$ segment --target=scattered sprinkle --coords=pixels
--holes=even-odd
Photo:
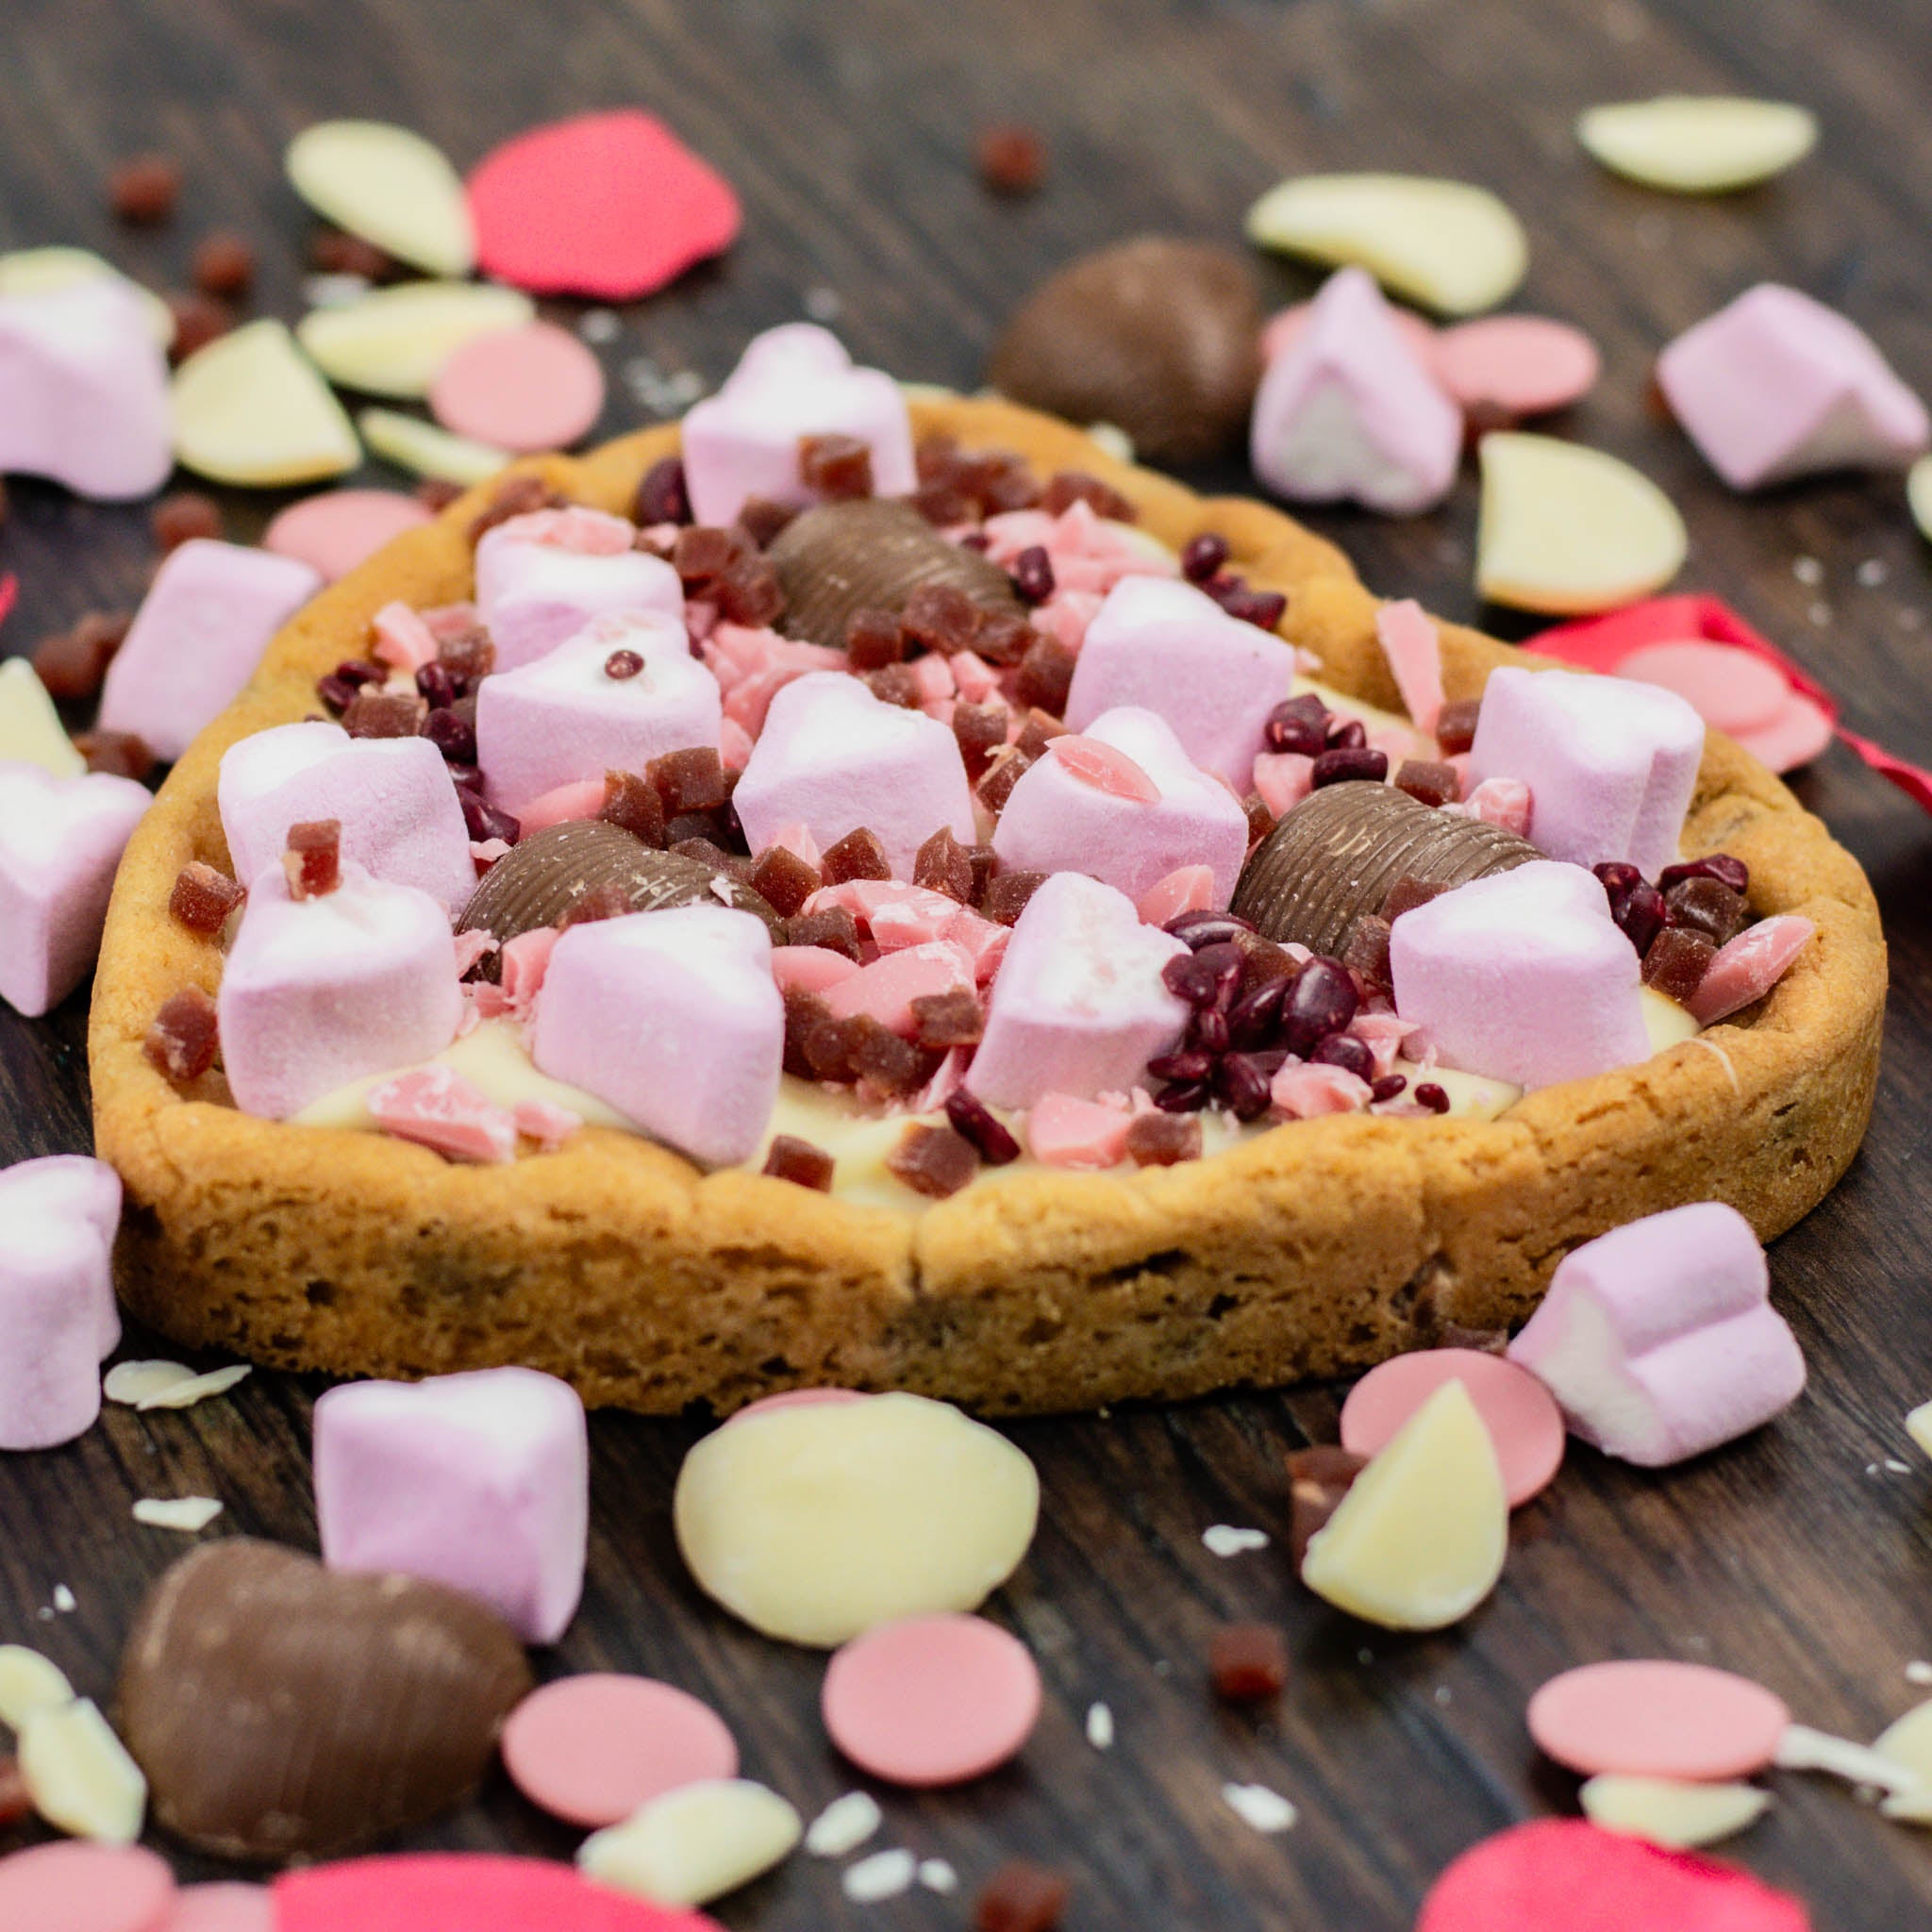
[[[1792,561],[1792,574],[1798,582],[1807,586],[1815,586],[1823,582],[1824,572],[1824,566],[1821,560],[1809,555],[1801,555]]]
[[[1932,1685],[1932,1662],[1922,1660],[1912,1660],[1905,1666],[1904,1674],[1907,1681],[1920,1686]]]
[[[77,1602],[72,1591],[65,1584],[57,1584],[52,1594],[52,1607],[58,1612],[64,1614],[73,1613],[77,1607]]]
[[[804,301],[805,311],[810,319],[823,325],[828,325],[836,321],[843,311],[842,299],[836,291],[824,286],[816,286],[807,291]]]
[[[1121,463],[1132,463],[1135,459],[1135,445],[1126,431],[1112,424],[1102,421],[1088,425],[1088,438]]]
[[[637,357],[625,362],[620,371],[621,378],[632,397],[641,407],[661,418],[678,414],[705,393],[707,384],[694,371],[666,372],[650,357]]]
[[[1450,1688],[1446,1686],[1438,1686],[1434,1692],[1434,1701],[1440,1707],[1448,1707],[1452,1702],[1452,1693]]]
[[[874,1903],[901,1895],[913,1885],[919,1868],[913,1854],[907,1849],[894,1849],[878,1852],[846,1869],[841,1875],[841,1887],[847,1898],[856,1903]]]
[[[1110,1707],[1103,1702],[1093,1702],[1086,1714],[1085,1730],[1087,1740],[1094,1750],[1103,1751],[1110,1749],[1115,1741],[1115,1722]]]
[[[1365,1667],[1372,1666],[1374,1660],[1373,1651],[1365,1646],[1357,1651],[1357,1660],[1359,1665]]]
[[[917,1871],[918,1882],[926,1889],[941,1894],[950,1894],[958,1890],[958,1880],[955,1868],[945,1859],[933,1858],[921,1862]]]
[[[1867,588],[1875,588],[1884,584],[1889,576],[1889,568],[1884,559],[1874,557],[1861,561],[1857,569],[1856,575],[1858,585]]]
[[[1270,1544],[1270,1537],[1259,1529],[1224,1524],[1212,1524],[1203,1532],[1202,1541],[1211,1554],[1224,1558],[1265,1548]]]
[[[594,345],[608,344],[619,336],[622,326],[621,317],[615,311],[607,308],[593,308],[585,312],[578,322],[578,331],[584,341]]]
[[[1910,1474],[1910,1466],[1901,1459],[1894,1457],[1888,1457],[1883,1465],[1889,1472],[1898,1474]]]
[[[308,308],[328,309],[345,307],[369,293],[372,285],[364,276],[353,274],[322,274],[307,277],[302,284],[302,298]]]
[[[1223,1786],[1222,1796],[1228,1807],[1253,1829],[1265,1834],[1276,1834],[1293,1827],[1298,1818],[1297,1807],[1286,1797],[1265,1785],[1231,1782]]]
[[[823,1857],[843,1857],[872,1836],[882,1823],[882,1814],[876,1802],[866,1792],[856,1790],[831,1802],[811,1824],[803,1840],[807,1853]]]
[[[1832,609],[1829,604],[1823,600],[1817,600],[1808,606],[1807,615],[1809,622],[1815,626],[1824,627],[1829,625],[1832,619]]]
[[[134,1503],[132,1512],[135,1521],[143,1524],[194,1534],[208,1527],[222,1511],[224,1505],[212,1498],[191,1496],[175,1499],[142,1498]]]

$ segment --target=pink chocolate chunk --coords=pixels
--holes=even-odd
[[[517,1125],[512,1112],[494,1104],[476,1086],[447,1066],[434,1065],[411,1069],[381,1083],[367,1095],[368,1111],[380,1128],[395,1137],[422,1144],[456,1161],[488,1164],[513,1161],[517,1149]]]
[[[1817,930],[1813,923],[1800,915],[1781,915],[1763,920],[1738,934],[1713,956],[1687,1007],[1701,1027],[1714,1025],[1765,996],[1775,986]]]
[[[1125,1159],[1128,1129],[1133,1117],[1128,1108],[1056,1091],[1041,1095],[1025,1113],[1025,1138],[1029,1152],[1043,1164],[1073,1169],[1107,1169]]]
[[[835,1018],[870,1017],[902,1037],[910,1039],[916,1030],[912,1001],[958,991],[973,991],[974,985],[973,960],[963,948],[949,941],[938,940],[886,954],[849,975],[841,976],[822,990],[824,1003]]]
[[[1376,613],[1376,633],[1408,717],[1419,731],[1432,735],[1444,702],[1440,633],[1435,623],[1413,599],[1381,605]]]

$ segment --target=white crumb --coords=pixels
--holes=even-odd
[[[911,1888],[917,1874],[917,1862],[912,1852],[901,1848],[878,1852],[846,1869],[841,1875],[841,1887],[847,1898],[856,1903],[874,1903],[901,1895]]]
[[[133,1519],[143,1524],[194,1534],[208,1527],[222,1511],[224,1505],[212,1498],[192,1496],[175,1499],[143,1498],[133,1504]]]
[[[1203,1531],[1202,1541],[1209,1552],[1219,1557],[1224,1558],[1268,1547],[1271,1540],[1266,1532],[1254,1528],[1217,1524]]]
[[[1109,1750],[1114,1743],[1116,1732],[1114,1717],[1109,1706],[1103,1702],[1094,1702],[1088,1708],[1085,1723],[1085,1734],[1090,1746],[1098,1751]]]
[[[863,1842],[878,1829],[883,1818],[877,1803],[866,1792],[856,1790],[831,1802],[808,1826],[803,1842],[810,1855],[824,1857],[842,1857]]]
[[[1223,1786],[1222,1796],[1228,1807],[1253,1829],[1265,1834],[1276,1834],[1291,1828],[1298,1820],[1297,1807],[1286,1797],[1265,1785],[1231,1782]]]

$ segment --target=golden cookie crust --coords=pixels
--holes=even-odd
[[[1812,1208],[1847,1168],[1869,1121],[1878,1059],[1887,958],[1874,896],[1858,866],[1773,775],[1726,739],[1709,739],[1684,844],[1746,859],[1757,913],[1804,913],[1818,935],[1767,1001],[1638,1067],[1533,1093],[1493,1123],[1340,1116],[1281,1126],[1211,1158],[1161,1170],[1014,1176],[904,1216],[735,1170],[708,1174],[643,1138],[588,1127],[557,1154],[469,1168],[384,1136],[269,1124],[225,1106],[219,1075],[183,1096],[145,1061],[141,1042],[160,1003],[189,982],[215,990],[221,956],[168,916],[173,879],[190,858],[228,864],[214,797],[220,756],[242,736],[313,714],[316,678],[361,650],[369,617],[391,598],[429,606],[470,593],[468,524],[489,498],[484,488],[325,591],[277,637],[246,691],[178,763],[128,848],[113,896],[93,998],[90,1043],[98,1148],[127,1187],[118,1285],[131,1310],[169,1337],[294,1370],[404,1377],[522,1362],[570,1379],[589,1403],[668,1413],[700,1402],[722,1411],[791,1386],[905,1389],[992,1412],[1053,1411],[1337,1373],[1429,1341],[1446,1324],[1491,1327],[1524,1317],[1563,1253],[1615,1224],[1692,1200],[1728,1200],[1769,1240]],[[1400,708],[1374,629],[1376,601],[1335,547],[1257,501],[1202,498],[1166,478],[1117,461],[1067,425],[1004,402],[919,395],[914,427],[1100,475],[1136,502],[1143,525],[1175,548],[1205,528],[1221,532],[1248,578],[1290,596],[1282,634],[1320,657],[1324,679],[1370,703]],[[617,441],[583,460],[546,457],[524,465],[576,499],[625,511],[645,468],[678,446],[672,425]],[[1467,628],[1441,626],[1449,697],[1474,697],[1496,664],[1535,660]]]

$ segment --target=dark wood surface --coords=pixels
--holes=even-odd
[[[1786,279],[1848,309],[1932,392],[1932,10],[1877,0],[1074,1],[942,6],[874,0],[9,0],[0,30],[0,245],[83,242],[166,287],[205,228],[239,227],[262,249],[261,310],[295,316],[306,220],[278,169],[285,140],[320,115],[378,114],[422,127],[465,166],[495,140],[565,110],[635,101],[662,111],[743,191],[747,230],[728,258],[626,314],[608,360],[720,378],[752,331],[832,296],[851,347],[902,374],[972,386],[1000,318],[1040,276],[1076,251],[1148,228],[1234,239],[1250,198],[1289,171],[1354,166],[1458,174],[1502,191],[1529,226],[1534,262],[1520,303],[1585,324],[1606,349],[1606,381],[1563,429],[1641,462],[1683,506],[1694,541],[1683,584],[1724,595],[1835,687],[1853,726],[1932,765],[1932,555],[1911,530],[1896,481],[1829,482],[1734,500],[1644,401],[1650,358],[1666,338],[1760,277]],[[1284,1448],[1332,1437],[1338,1391],[1320,1388],[1014,1427],[1044,1480],[1042,1529],[1026,1567],[991,1608],[1035,1647],[1049,1685],[1046,1715],[1021,1765],[951,1796],[886,1796],[886,1843],[953,1860],[969,1889],[1005,1856],[1028,1853],[1074,1874],[1070,1927],[1395,1932],[1454,1854],[1516,1818],[1574,1808],[1574,1783],[1540,1764],[1522,1727],[1525,1697],[1549,1674],[1600,1657],[1652,1654],[1725,1663],[1772,1683],[1806,1722],[1864,1739],[1917,1700],[1903,1667],[1932,1651],[1932,1489],[1899,1418],[1932,1391],[1924,1101],[1932,1067],[1932,822],[1837,749],[1796,786],[1868,867],[1884,906],[1897,981],[1876,1120],[1849,1179],[1774,1256],[1775,1284],[1813,1369],[1803,1405],[1761,1438],[1660,1478],[1576,1452],[1555,1490],[1518,1518],[1509,1570],[1494,1599],[1458,1631],[1406,1641],[1346,1624],[1294,1589],[1278,1550],[1220,1561],[1199,1541],[1209,1523],[1281,1525]],[[0,1460],[0,1637],[43,1646],[89,1694],[105,1695],[138,1594],[187,1544],[128,1519],[135,1497],[206,1491],[227,1505],[217,1527],[313,1547],[307,1382],[263,1374],[188,1416],[118,1411],[75,1446]],[[611,1416],[594,1422],[594,1520],[585,1610],[545,1669],[636,1668],[713,1698],[742,1740],[746,1768],[811,1811],[851,1784],[817,1724],[818,1657],[764,1643],[703,1603],[669,1535],[670,1485],[693,1427]],[[1672,89],[1769,92],[1819,109],[1822,151],[1782,183],[1721,201],[1674,201],[1602,175],[1570,136],[1580,107]],[[1906,1928],[1932,1918],[1927,1845],[1824,1781],[1782,1775],[1773,1814],[1724,1854],[1806,1895],[1821,1928]],[[93,508],[22,484],[0,549],[24,589],[3,643],[16,651],[91,607],[132,604],[151,565],[144,509]],[[88,1147],[83,994],[41,1024],[0,1013],[0,1160]],[[1409,523],[1323,516],[1377,588],[1470,617],[1474,491],[1467,477],[1447,509]],[[830,1865],[802,1858],[720,1908],[734,1927],[965,1924],[966,1896],[847,1905]],[[1218,1621],[1275,1619],[1291,1632],[1296,1678],[1274,1711],[1232,1715],[1204,1694],[1202,1645]],[[156,234],[116,232],[99,184],[117,157],[158,146],[187,165],[182,218]],[[988,199],[966,162],[974,129],[993,117],[1034,123],[1054,151],[1047,192],[1019,206]],[[498,1783],[421,1842],[567,1855],[571,1843]],[[1227,1779],[1270,1783],[1302,1807],[1297,1830],[1265,1840],[1222,1805]],[[1091,1701],[1115,1712],[1119,1742],[1103,1756],[1081,1734]],[[1305,293],[1308,274],[1266,262],[1271,296]],[[642,420],[620,376],[605,429]],[[272,503],[234,502],[235,533],[253,533]],[[78,1608],[47,1614],[58,1583]]]

